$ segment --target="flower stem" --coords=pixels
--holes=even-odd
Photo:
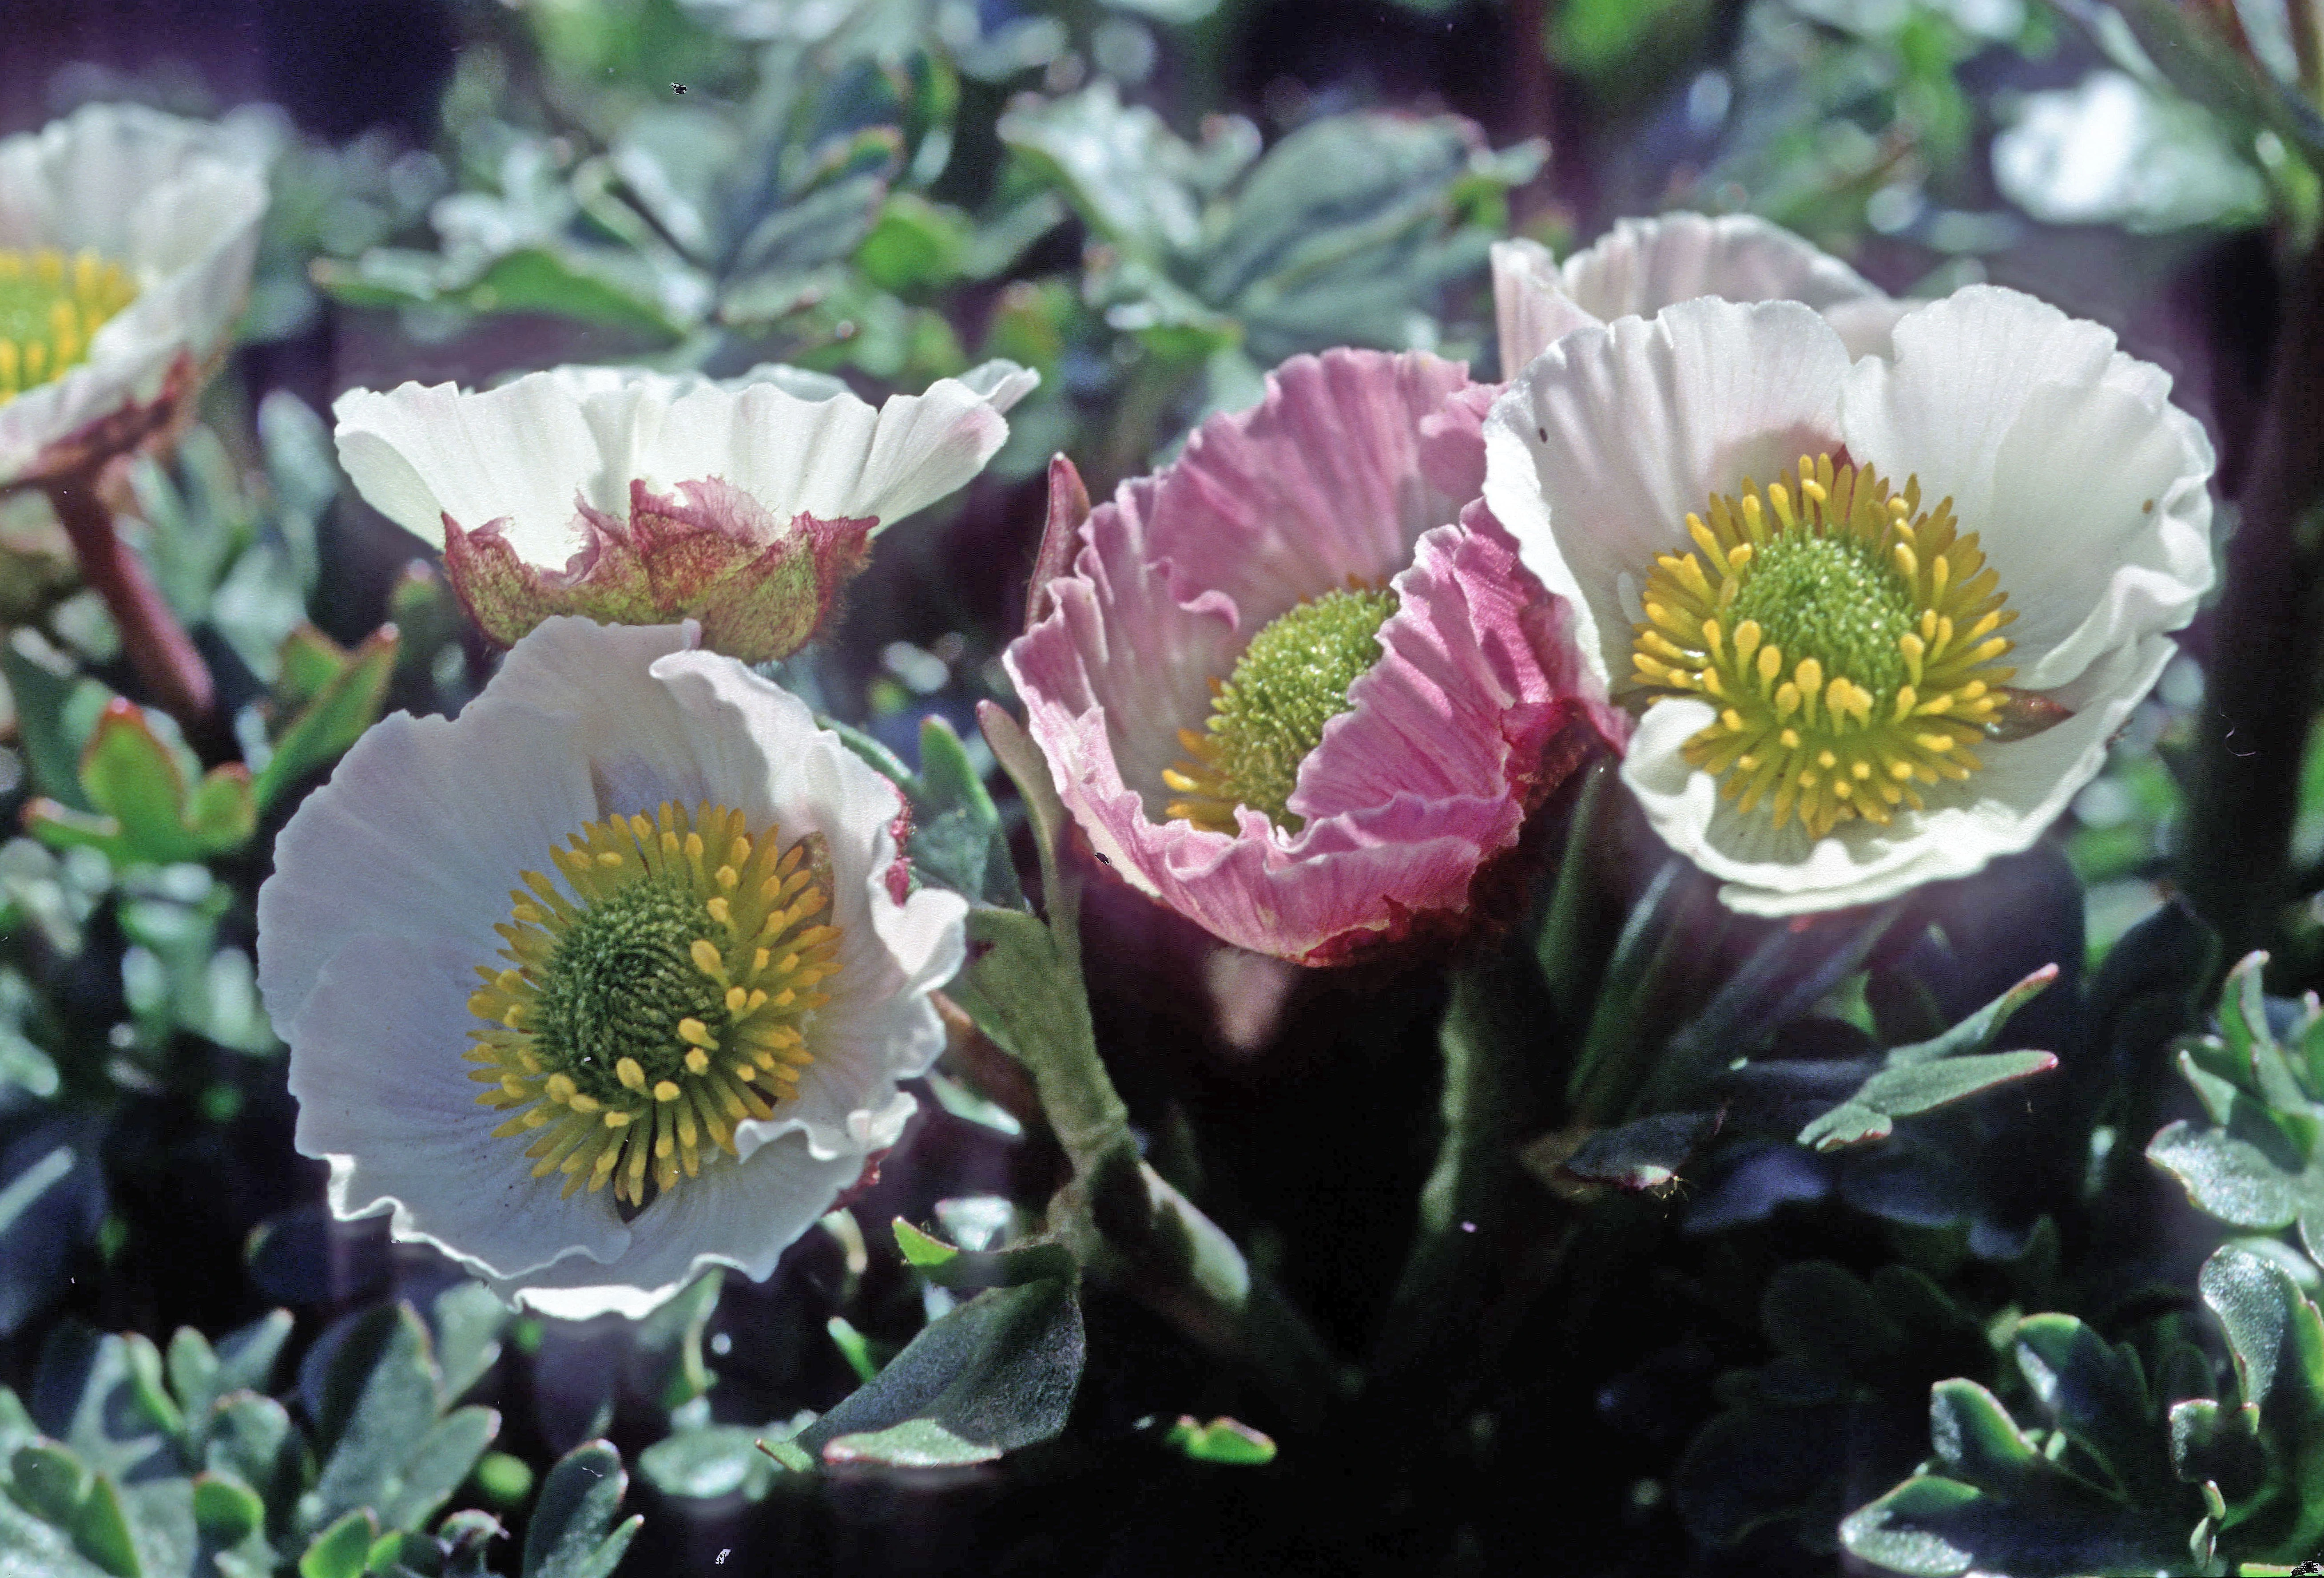
[[[2315,436],[2324,430],[2324,245],[2310,249],[2292,277],[2273,355],[2268,401],[2255,439],[2237,529],[2227,546],[2225,589],[2213,616],[2214,636],[2194,793],[2182,863],[2184,887],[2199,911],[2220,931],[2230,960],[2270,943],[2282,902],[2304,748],[2312,718],[2314,684],[2324,652],[2324,451]]]
[[[1337,1383],[1330,1357],[1296,1311],[1252,1270],[1231,1238],[1142,1160],[1123,1104],[1099,1055],[1080,964],[1078,878],[1061,868],[1056,854],[1066,819],[1044,760],[1013,717],[989,702],[979,708],[985,735],[1022,794],[1033,821],[1047,921],[1015,909],[984,909],[971,913],[970,935],[987,950],[950,990],[952,997],[1028,1070],[1049,1126],[1075,1174],[1055,1204],[1064,1235],[1085,1266],[1126,1289],[1205,1347],[1250,1361],[1281,1403],[1304,1423],[1314,1423]]]
[[[111,510],[101,496],[94,467],[40,484],[72,545],[83,578],[101,595],[117,626],[132,667],[153,700],[184,726],[189,739],[198,742],[218,736],[215,687],[207,664],[158,588],[143,559],[120,539]]]

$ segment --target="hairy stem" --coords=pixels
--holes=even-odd
[[[199,742],[218,735],[215,687],[207,664],[152,579],[145,564],[119,537],[112,512],[101,496],[93,468],[42,484],[43,489],[72,546],[84,580],[99,593],[116,623],[130,664],[155,703],[181,723],[189,739]]]

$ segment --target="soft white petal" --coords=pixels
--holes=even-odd
[[[1754,216],[1679,213],[1657,218],[1618,220],[1607,235],[1559,266],[1545,247],[1526,238],[1499,243],[1492,249],[1496,309],[1504,376],[1512,376],[1556,338],[1575,328],[1627,316],[1648,317],[1681,301],[1709,295],[1740,302],[1790,300],[1812,307],[1833,323],[1852,355],[1884,354],[1893,323],[1911,305],[1888,297],[1847,265],[1793,234]]]
[[[1627,315],[1649,316],[1674,303],[1702,296],[1718,296],[1732,301],[1794,300],[1821,311],[1843,303],[1883,300],[1885,294],[1842,262],[1779,226],[1748,213],[1714,217],[1676,212],[1660,218],[1618,220],[1605,237],[1569,259],[1561,271],[1561,283],[1576,304],[1602,321]]]
[[[889,525],[966,484],[1005,441],[1008,429],[999,409],[1016,399],[1037,374],[997,374],[989,367],[984,392],[957,379],[938,379],[923,395],[890,395],[877,411],[850,393],[807,401],[772,383],[697,388],[677,400],[652,440],[639,447],[636,473],[660,485],[715,475],[752,494],[780,520],[803,511],[825,519],[873,517]]]
[[[1679,748],[1713,716],[1703,703],[1666,699],[1649,707],[1630,743],[1622,771],[1655,828],[1674,849],[1726,882],[1721,900],[1741,912],[1772,916],[1809,913],[1878,901],[1929,881],[1971,874],[1997,857],[2029,847],[2103,764],[2107,743],[2176,652],[2170,640],[2158,636],[2117,650],[2052,697],[2076,712],[2068,721],[2026,740],[1977,747],[1985,767],[1964,784],[1929,790],[1930,810],[1902,813],[1885,829],[1859,819],[1812,844],[1795,822],[1776,833],[1763,806],[1748,816],[1738,814],[1708,774],[1686,766]]]
[[[1565,289],[1554,257],[1545,246],[1526,237],[1493,243],[1490,253],[1500,362],[1503,378],[1511,377],[1563,334],[1603,320],[1574,302]]]
[[[2034,390],[2048,383],[2087,388],[2107,382],[2116,354],[2113,333],[2015,291],[1972,285],[1904,315],[1894,328],[1894,360],[1865,359],[1853,369],[1844,398],[1844,430],[1853,457],[1898,477],[1917,474],[1930,501],[1950,496],[1969,531],[1991,514],[1997,458]]]
[[[561,1197],[563,1177],[534,1177],[524,1139],[492,1137],[507,1113],[479,1104],[464,1054],[474,1020],[465,1007],[476,957],[456,941],[427,945],[405,936],[343,935],[302,1013],[283,1028],[296,1050],[288,1082],[300,1107],[295,1140],[300,1152],[331,1162],[330,1201],[335,1213],[346,1219],[392,1211],[393,1235],[431,1242],[482,1277],[519,1276],[566,1256],[604,1261],[622,1254],[632,1238],[604,1194]]]
[[[821,1158],[812,1154],[802,1135],[793,1133],[763,1149],[748,1161],[720,1160],[682,1186],[664,1194],[632,1223],[627,1251],[601,1258],[572,1255],[545,1269],[493,1283],[501,1297],[553,1318],[581,1319],[608,1314],[640,1319],[714,1265],[726,1265],[761,1280],[771,1274],[784,1250],[806,1232],[862,1174],[866,1158],[862,1152]]]
[[[1486,422],[1488,505],[1518,541],[1524,561],[1547,586],[1577,604],[1577,641],[1600,685],[1628,675],[1630,633],[1619,588],[1625,577],[1642,582],[1656,555],[1686,545],[1684,516],[1704,509],[1711,493],[1733,493],[1746,475],[1765,481],[1787,473],[1801,455],[1835,447],[1838,401],[1850,358],[1836,333],[1813,310],[1794,302],[1737,303],[1702,298],[1669,308],[1652,319],[1629,318],[1569,334],[1531,363],[1497,400]]]
[[[491,963],[502,944],[491,927],[508,918],[510,894],[525,869],[552,871],[549,857],[564,835],[598,815],[586,761],[566,748],[569,719],[489,695],[472,704],[466,728],[442,718],[392,715],[366,733],[338,763],[328,782],[308,797],[275,842],[273,872],[258,892],[258,983],[268,1012],[286,1038],[344,938],[359,931],[458,946],[473,964]]]
[[[2168,375],[2116,352],[2113,335],[2014,291],[1978,287],[1913,313],[1897,326],[1895,361],[1859,363],[1843,396],[1842,423],[1853,454],[1898,475],[1918,475],[1925,498],[1952,497],[1965,531],[1975,531],[2019,618],[2012,627],[2018,686],[2046,691],[2069,681],[2104,653],[2140,636],[2184,625],[2210,581],[2210,447],[2196,422],[2168,404]]]
[[[366,500],[416,535],[440,546],[444,513],[468,530],[502,518],[510,544],[530,564],[561,568],[581,544],[575,499],[617,516],[627,513],[632,481],[663,493],[680,484],[716,476],[750,494],[779,521],[804,511],[824,519],[873,517],[887,525],[966,484],[1007,438],[1003,411],[1038,382],[1038,374],[997,361],[933,384],[924,395],[893,395],[876,410],[829,376],[770,364],[729,381],[620,368],[560,367],[478,393],[409,383],[387,393],[352,390],[335,403],[341,462]]]
[[[470,394],[449,383],[428,387],[410,382],[384,393],[359,389],[343,393],[333,405],[339,463],[367,503],[430,545],[441,546],[445,514],[470,531],[499,520],[512,548],[530,563],[561,568],[579,547],[576,509],[576,493],[595,507],[627,512],[626,481],[615,497],[606,486],[595,438],[571,388],[556,375],[534,373],[495,390]]]

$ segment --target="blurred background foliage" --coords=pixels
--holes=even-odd
[[[1214,946],[1091,867],[1083,927],[1098,1037],[1156,1169],[1232,1232],[1342,1380],[1314,1395],[1199,1352],[1130,1297],[1062,1271],[1040,1223],[1058,1155],[1007,1055],[965,1031],[927,1087],[914,1142],[761,1286],[708,1278],[647,1323],[514,1321],[437,1257],[326,1217],[253,981],[254,892],[290,808],[383,709],[456,710],[490,670],[424,553],[342,487],[323,414],[337,391],[610,360],[727,374],[782,359],[878,396],[1005,355],[1043,374],[987,475],[881,542],[842,630],[781,672],[914,796],[922,873],[1015,908],[1023,819],[973,724],[1021,618],[1048,456],[1070,452],[1101,497],[1294,354],[1337,344],[1429,347],[1496,377],[1486,248],[1514,233],[1569,251],[1624,214],[1752,210],[1802,232],[1902,295],[1990,278],[2109,324],[2208,424],[2231,500],[2255,463],[2278,324],[2319,225],[2324,65],[2312,0],[131,0],[77,8],[7,4],[0,132],[108,97],[222,118],[272,157],[273,201],[238,350],[171,454],[140,462],[115,507],[220,680],[231,738],[191,741],[135,696],[117,636],[36,495],[0,515],[0,1571],[64,1574],[698,1572],[1353,1571],[1802,1573],[1855,1558],[1904,1573],[2284,1571],[2324,1540],[2324,748],[2309,749],[2255,934],[2175,897],[2222,628],[2207,621],[2042,848],[1871,913],[1785,927],[1728,915],[1595,774],[1544,816],[1555,875],[1452,974],[1310,974]],[[2312,676],[2281,675],[2305,728]]]

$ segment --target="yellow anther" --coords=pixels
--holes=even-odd
[[[678,1101],[681,1094],[681,1087],[674,1082],[665,1079],[655,1084],[652,1090],[653,1098],[659,1103],[668,1103]]]
[[[647,1080],[641,1065],[633,1057],[624,1057],[617,1062],[615,1071],[620,1081],[625,1087],[642,1093],[647,1089]]]
[[[689,957],[697,969],[715,979],[722,979],[725,974],[724,960],[718,949],[709,940],[697,938],[690,944]]]
[[[715,921],[721,925],[732,926],[731,905],[724,896],[711,898],[706,901],[706,909]]]
[[[718,1044],[701,1020],[689,1017],[680,1020],[677,1027],[677,1032],[681,1040],[696,1048],[715,1050]]]
[[[710,1066],[708,1055],[700,1046],[689,1047],[684,1058],[685,1066],[689,1072],[698,1076],[708,1074]]]

